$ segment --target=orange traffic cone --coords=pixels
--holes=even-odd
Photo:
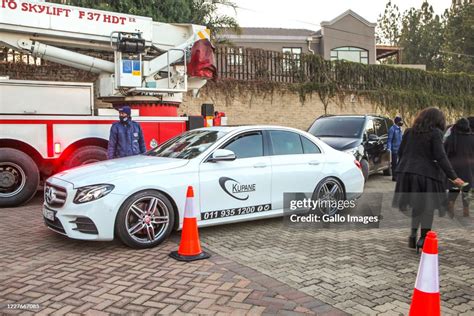
[[[409,314],[411,316],[416,316],[420,315],[427,316],[440,316],[440,295],[439,288],[438,265],[438,242],[436,233],[432,231],[429,231],[425,239],[419,267]]]
[[[195,210],[194,203],[194,194],[192,186],[188,186],[187,191],[186,201],[184,215],[184,220],[182,230],[180,245],[178,251],[174,251],[169,254],[169,256],[179,261],[193,261],[197,260],[206,259],[211,256],[207,253],[202,251],[200,245],[197,223],[197,214],[193,211]]]

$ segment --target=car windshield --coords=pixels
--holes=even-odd
[[[321,118],[316,120],[310,128],[308,132],[318,137],[335,137],[356,138],[360,138],[363,128],[365,118],[361,117],[327,117]]]
[[[157,157],[162,157],[184,159],[191,159],[202,153],[219,139],[226,134],[226,132],[213,130],[196,130],[192,131],[189,131],[178,136],[147,152],[145,155]]]

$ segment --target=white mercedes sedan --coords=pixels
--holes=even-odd
[[[105,161],[83,166],[65,171],[50,177],[45,184],[45,198],[43,213],[45,224],[54,231],[75,239],[90,240],[111,240],[117,237],[125,244],[134,248],[146,248],[156,246],[166,239],[172,230],[182,228],[187,186],[193,186],[195,195],[195,205],[200,216],[198,220],[199,227],[281,216],[284,215],[284,192],[313,192],[313,196],[337,200],[358,198],[363,192],[364,180],[360,167],[353,156],[333,149],[312,135],[296,129],[273,126],[242,126],[238,127],[215,127],[192,130],[184,133],[141,155]]]

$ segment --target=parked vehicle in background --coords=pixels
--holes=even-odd
[[[391,156],[387,148],[388,130],[393,124],[392,120],[386,117],[371,115],[325,115],[316,119],[309,129],[308,132],[319,138],[332,147],[338,150],[352,153],[361,164],[365,180],[367,180],[369,175],[382,171],[384,175],[391,176]]]

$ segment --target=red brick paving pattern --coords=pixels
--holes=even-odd
[[[42,224],[40,200],[36,199],[33,203],[21,208],[1,209],[2,217],[0,224],[0,314],[75,315],[79,314],[90,315],[122,314],[131,315],[176,314],[228,314],[245,315],[275,314],[290,315],[306,314],[329,315],[344,315],[344,313],[308,295],[257,271],[215,254],[210,260],[187,263],[177,262],[168,257],[168,253],[178,247],[173,240],[151,250],[132,250],[116,242],[85,242],[71,240],[50,231]],[[32,310],[7,309],[7,303],[39,304],[41,308]]]

